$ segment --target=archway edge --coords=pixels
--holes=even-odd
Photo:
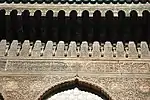
[[[77,87],[81,90],[89,92],[99,96],[103,98],[105,99],[103,100],[115,100],[105,88],[98,85],[92,82],[87,81],[79,78],[75,78],[68,80],[61,82],[63,81],[59,82],[58,82],[54,84],[48,88],[43,92],[39,95],[37,100],[45,100],[45,97],[49,96],[48,97],[55,95],[55,94],[69,89],[73,89],[73,88]]]

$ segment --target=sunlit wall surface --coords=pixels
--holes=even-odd
[[[102,98],[94,94],[84,91],[79,90],[78,88],[74,88],[74,89],[67,90],[56,94],[46,100],[104,100]]]

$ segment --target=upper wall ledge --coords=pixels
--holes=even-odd
[[[15,9],[16,10],[18,11],[18,15],[21,15],[24,10],[29,10],[31,16],[33,16],[35,11],[37,10],[41,10],[42,14],[42,16],[45,16],[47,11],[50,10],[52,10],[54,14],[54,16],[57,16],[59,11],[64,9],[66,16],[70,16],[69,15],[72,10],[76,10],[78,14],[78,16],[81,16],[83,11],[85,10],[89,11],[89,16],[93,16],[94,11],[98,10],[100,11],[102,16],[105,16],[105,13],[109,10],[111,10],[114,14],[114,16],[118,16],[118,12],[122,10],[123,11],[126,13],[126,16],[130,16],[130,12],[133,10],[136,10],[138,14],[138,16],[142,16],[142,12],[145,10],[146,10],[150,11],[150,3],[142,4],[143,3],[133,4],[135,3],[127,4],[128,3],[122,4],[111,4],[113,3],[107,4],[96,4],[98,3],[94,4],[67,4],[69,3],[63,4],[59,4],[61,3],[55,4],[52,3],[48,4],[44,3],[40,4],[36,3],[32,4],[28,3],[25,4],[21,3],[16,4],[14,3],[7,4],[9,3],[1,3],[0,5],[0,9],[5,9],[6,11],[6,15],[9,15],[11,11]]]
[[[150,59],[150,51],[147,42],[142,41],[141,43],[137,44],[136,44],[132,41],[128,42],[130,43],[123,44],[123,42],[119,41],[115,44],[111,44],[111,42],[107,41],[104,43],[100,43],[96,41],[92,43],[87,43],[89,42],[84,41],[80,44],[73,41],[72,40],[69,44],[67,43],[62,42],[64,41],[59,41],[58,43],[50,41],[46,42],[48,43],[43,43],[39,40],[38,39],[35,43],[31,43],[29,40],[25,40],[22,44],[17,41],[19,40],[13,40],[11,44],[10,44],[5,40],[1,40],[0,45],[0,57],[3,58],[21,58],[19,57],[24,58],[100,58],[111,59],[116,58],[139,59]]]

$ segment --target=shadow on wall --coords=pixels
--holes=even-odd
[[[1,93],[0,94],[0,100],[4,100],[4,99]]]
[[[126,16],[127,14],[122,10],[119,11],[117,16],[114,16],[114,15],[113,11],[109,10],[105,13],[105,16],[102,16],[101,11],[97,10],[93,13],[93,16],[90,16],[89,12],[87,10],[83,11],[81,16],[78,16],[78,12],[74,10],[71,11],[69,16],[65,16],[65,11],[61,10],[58,12],[58,16],[54,16],[54,14],[52,10],[47,11],[46,16],[42,16],[42,12],[39,10],[35,11],[34,15],[32,16],[30,15],[30,11],[28,10],[24,10],[21,15],[18,15],[18,11],[13,9],[10,13],[10,15],[6,15],[6,11],[4,9],[0,10],[0,39],[5,39],[10,42],[12,42],[12,40],[20,40],[18,41],[22,42],[25,40],[29,40],[35,42],[36,40],[40,40],[45,43],[49,40],[57,42],[59,41],[63,41],[67,42],[74,41],[79,42],[86,41],[91,43],[95,41],[103,42],[108,41],[115,43],[118,41],[128,42],[129,41],[134,41],[138,43],[142,41],[145,41],[150,42],[150,12],[146,10],[142,12],[142,16],[138,16],[138,12],[135,10],[130,11],[130,16]]]

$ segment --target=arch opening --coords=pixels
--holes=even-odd
[[[57,85],[49,89],[42,95],[40,97],[38,100],[59,100],[61,98],[62,98],[61,100],[91,100],[91,98],[93,98],[92,100],[112,100],[112,99],[103,89],[99,87],[86,82],[81,81],[77,79],[73,80],[68,82],[68,81]],[[75,98],[73,99],[70,98]]]

